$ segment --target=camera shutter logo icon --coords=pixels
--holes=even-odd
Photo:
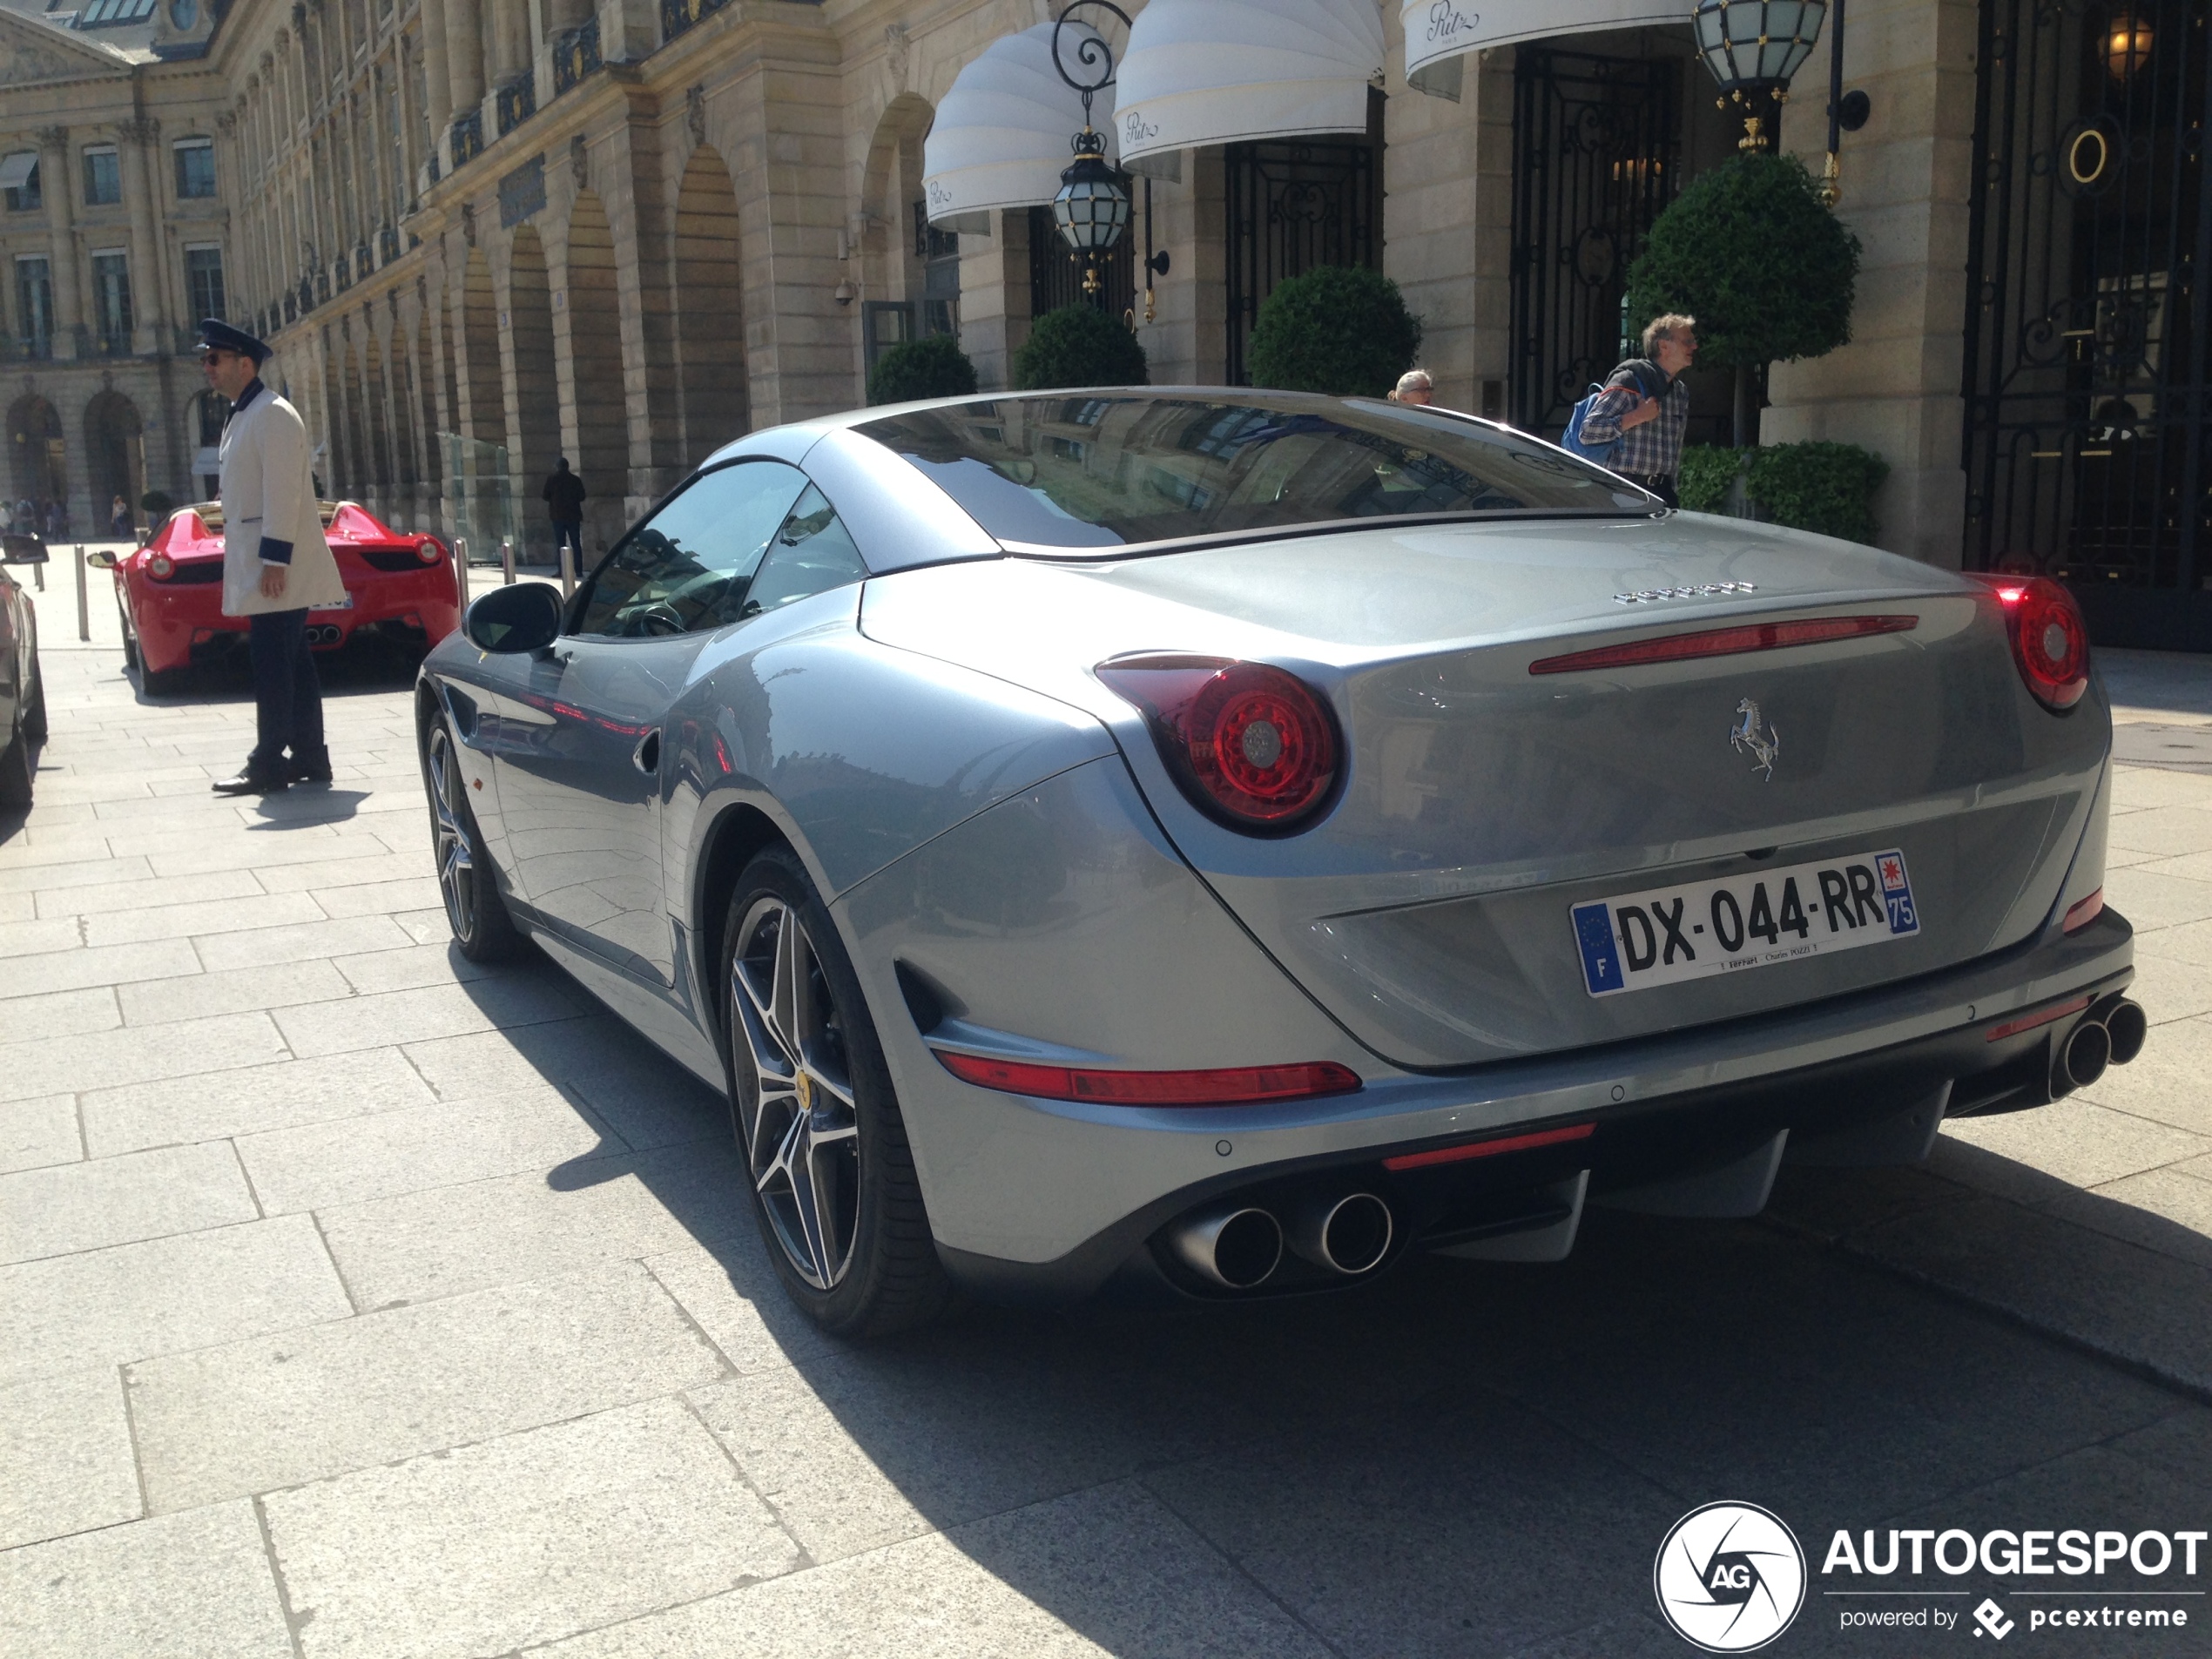
[[[1662,1541],[1654,1567],[1654,1591],[1663,1618],[1680,1636],[1704,1651],[1718,1654],[1748,1653],[1766,1646],[1784,1633],[1803,1607],[1807,1588],[1807,1569],[1802,1548],[1788,1526],[1770,1512],[1752,1504],[1724,1501],[1706,1505],[1680,1518]]]

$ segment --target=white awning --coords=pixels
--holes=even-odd
[[[1081,96],[1056,72],[1051,52],[1055,24],[1044,24],[997,39],[959,73],[941,104],[924,145],[924,192],[931,223],[983,232],[989,211],[1048,205],[1059,189],[1061,173],[1073,160],[1071,140],[1084,125]],[[1100,40],[1089,26],[1072,23],[1061,33],[1061,51],[1072,73],[1083,73],[1078,57],[1082,39]],[[1094,96],[1092,119],[1107,139],[1109,160],[1113,157],[1114,90],[1109,85]]]
[[[1367,130],[1369,85],[1380,76],[1385,49],[1382,18],[1377,0],[1151,0],[1136,19],[1119,71],[1118,134],[1123,164],[1134,167],[1147,156],[1202,145]]]
[[[38,164],[38,152],[34,150],[10,153],[0,160],[0,189],[21,189]]]
[[[1461,57],[1475,50],[1547,37],[1651,24],[1680,25],[1687,21],[1689,9],[1678,0],[1665,4],[1659,0],[1492,0],[1478,8],[1466,0],[1401,0],[1407,82],[1417,90],[1457,99]]]

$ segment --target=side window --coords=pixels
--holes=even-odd
[[[792,509],[751,584],[744,613],[755,616],[815,594],[862,581],[869,574],[850,536],[819,489],[810,484]]]
[[[626,637],[667,636],[717,628],[740,619],[755,570],[808,482],[800,471],[779,462],[743,462],[702,475],[651,517],[624,537],[595,571],[576,629],[577,633]]]

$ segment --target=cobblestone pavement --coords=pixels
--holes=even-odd
[[[1843,1526],[2200,1527],[2212,1475],[2212,664],[2114,654],[2107,668],[2127,708],[2109,897],[2141,929],[2140,995],[2156,1024],[2141,1061],[2053,1109],[1952,1125],[1926,1170],[1791,1176],[1767,1219],[1743,1224],[1594,1218],[1573,1262],[1540,1270],[1419,1262],[1366,1292],[1313,1303],[1190,1314],[971,1312],[916,1340],[850,1349],[811,1338],[783,1305],[741,1202],[721,1103],[544,963],[487,974],[450,954],[428,861],[402,667],[348,665],[329,699],[334,786],[241,806],[207,794],[251,741],[241,677],[149,705],[121,677],[105,590],[92,594],[96,640],[78,648],[70,574],[57,565],[43,600],[52,727],[28,823],[0,829],[0,1655],[346,1659],[550,1652],[564,1656],[1603,1655],[1683,1652],[1652,1615],[1650,1554],[1677,1514],[1720,1496],[1775,1508],[1812,1545]],[[1817,1600],[1785,1648],[1864,1653]],[[2069,1652],[2203,1651],[2086,1637]]]

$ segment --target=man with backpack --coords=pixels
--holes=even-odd
[[[1654,319],[1642,331],[1644,358],[1625,361],[1613,373],[1604,387],[1576,407],[1563,446],[1631,479],[1660,496],[1670,507],[1678,506],[1676,479],[1689,410],[1689,392],[1681,375],[1693,361],[1696,348],[1694,318],[1669,313]]]

